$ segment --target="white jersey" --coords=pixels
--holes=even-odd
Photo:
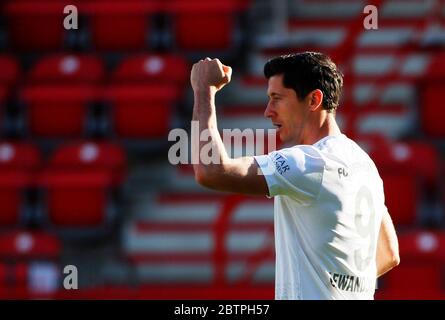
[[[381,220],[385,210],[383,184],[373,161],[356,143],[343,135],[327,136],[313,145],[300,145],[254,157],[266,178],[270,196],[274,196],[274,212],[276,259],[276,276],[275,299],[373,299],[376,285],[376,249]]]

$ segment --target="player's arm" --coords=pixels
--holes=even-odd
[[[202,131],[206,130],[210,139],[206,141],[201,141],[194,146],[196,150],[192,150],[192,157],[200,157],[195,160],[193,165],[197,182],[204,186],[216,190],[248,194],[267,195],[268,189],[264,176],[258,173],[259,171],[258,166],[253,157],[245,157],[233,159],[229,157],[226,151],[217,127],[216,111],[215,104],[215,95],[222,87],[230,81],[232,71],[230,67],[225,66],[217,59],[212,60],[208,58],[193,65],[191,73],[191,82],[194,93],[194,97],[193,120],[199,122],[199,131],[200,137]],[[207,152],[208,145],[211,140],[212,145],[211,152]],[[211,159],[202,159],[203,155]]]
[[[390,216],[386,211],[382,218],[380,229],[378,242],[377,247],[377,276],[379,277],[389,271],[400,263],[399,250],[398,245],[398,241],[395,229]]]

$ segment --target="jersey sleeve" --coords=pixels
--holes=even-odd
[[[295,147],[274,151],[266,155],[258,156],[254,157],[267,183],[270,197],[281,195],[289,196],[302,205],[308,205],[314,201],[318,196],[322,184],[325,162],[319,153],[315,149],[308,146],[295,146]]]

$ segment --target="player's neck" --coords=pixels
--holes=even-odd
[[[332,113],[329,113],[325,111],[320,113],[318,117],[314,117],[306,128],[303,133],[303,144],[311,145],[322,139],[327,136],[333,136],[342,134],[336,122],[335,117]]]

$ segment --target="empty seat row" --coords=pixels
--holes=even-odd
[[[11,55],[5,54],[0,55],[0,66],[2,70],[0,77],[0,84],[10,86],[12,86],[18,83],[23,84],[59,83],[70,84],[90,84],[113,81],[114,82],[140,82],[161,83],[181,85],[187,80],[190,67],[186,59],[182,56],[170,53],[135,54],[122,58],[116,67],[108,74],[103,60],[97,55],[89,53],[85,54],[71,53],[54,53],[43,56],[35,61],[29,70],[25,73],[19,61]]]
[[[126,156],[124,152],[118,145],[104,142],[88,142],[74,143],[59,147],[50,157],[47,161],[43,161],[40,152],[34,145],[26,143],[19,143],[1,142],[0,147],[0,220],[1,228],[6,229],[28,224],[32,222],[49,228],[82,229],[101,228],[110,223],[116,218],[116,209],[113,205],[117,199],[119,190],[125,180],[126,172]]]
[[[105,69],[101,60],[93,55],[75,55],[57,54],[40,59],[26,76],[20,78],[17,63],[12,57],[4,56],[0,63],[11,70],[9,78],[5,75],[2,87],[6,90],[18,82],[22,84],[17,89],[17,100],[23,104],[22,116],[26,119],[28,132],[31,136],[54,137],[79,137],[91,131],[105,121],[103,116],[98,116],[93,105],[98,103],[109,104],[111,108],[99,109],[106,114],[105,126],[111,126],[114,134],[121,137],[160,137],[166,134],[173,120],[175,105],[183,95],[190,68],[184,58],[173,55],[137,55],[124,60],[113,71],[109,78],[105,78]],[[4,110],[8,93],[2,93]]]
[[[150,211],[145,213],[144,217],[133,221],[125,228],[123,248],[125,256],[134,264],[139,278],[142,282],[157,283],[211,283],[215,281],[232,285],[236,283],[271,283],[274,278],[273,225],[273,204],[268,199],[240,196],[224,196],[184,193],[182,194],[162,194],[156,198]]]
[[[142,50],[148,47],[148,37],[153,34],[157,27],[155,20],[156,16],[162,16],[172,21],[167,29],[174,39],[173,45],[181,50],[229,50],[235,37],[236,24],[233,18],[234,14],[245,11],[249,4],[249,0],[215,1],[211,2],[200,0],[189,1],[179,0],[165,2],[156,0],[146,1],[139,0],[125,1],[103,1],[99,0],[89,1],[78,0],[70,3],[76,7],[79,15],[78,27],[82,30],[89,29],[90,46],[95,49],[102,50]],[[34,51],[62,49],[67,32],[63,27],[63,19],[68,15],[64,13],[66,2],[49,0],[37,2],[22,1],[7,1],[4,9],[11,46],[17,49]],[[72,30],[73,34],[78,34],[79,30]]]

